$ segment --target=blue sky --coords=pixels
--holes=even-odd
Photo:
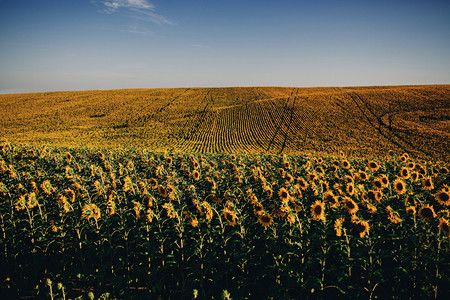
[[[210,0],[0,0],[0,93],[128,88],[247,86],[342,86],[428,84],[450,84],[450,1],[388,1],[380,0],[338,1],[262,0],[256,1]]]

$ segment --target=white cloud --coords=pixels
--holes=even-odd
[[[149,4],[147,0],[114,0],[112,1],[105,1],[103,2],[105,6],[112,10],[115,10],[122,7],[128,8],[143,9],[154,10],[155,6],[153,4]]]
[[[111,14],[124,10],[128,11],[130,17],[136,21],[152,22],[158,24],[167,24],[172,25],[176,24],[165,17],[157,13],[154,5],[146,0],[90,0],[95,4],[99,3],[105,7],[101,11],[106,13]]]

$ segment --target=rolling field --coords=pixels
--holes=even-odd
[[[297,154],[303,153],[336,154],[342,151],[349,156],[383,155],[389,150],[412,153],[417,157],[445,159],[449,157],[450,119],[450,85],[433,86],[367,87],[331,88],[275,88],[271,87],[239,88],[212,88],[90,91],[0,95],[0,136],[9,141],[30,144],[46,144],[76,147],[119,148],[142,147],[157,151],[172,151],[210,153],[234,153]]]
[[[0,95],[0,298],[9,299],[400,299],[448,299],[450,295],[450,167],[449,154],[450,120],[450,85],[425,86],[322,88],[210,88],[91,91]]]

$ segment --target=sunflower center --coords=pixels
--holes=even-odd
[[[429,208],[423,208],[422,211],[422,215],[423,217],[428,219],[433,217],[433,213],[431,209]]]
[[[450,197],[447,193],[442,193],[439,195],[439,199],[443,202],[445,202],[449,201]]]
[[[316,215],[320,215],[322,212],[322,207],[319,205],[317,205],[314,209],[314,211]]]

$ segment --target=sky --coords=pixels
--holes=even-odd
[[[0,93],[38,92],[133,88],[258,86],[276,86],[297,87],[450,84],[450,1],[361,0],[357,1],[338,0],[261,0],[255,1],[235,0],[0,0]]]

